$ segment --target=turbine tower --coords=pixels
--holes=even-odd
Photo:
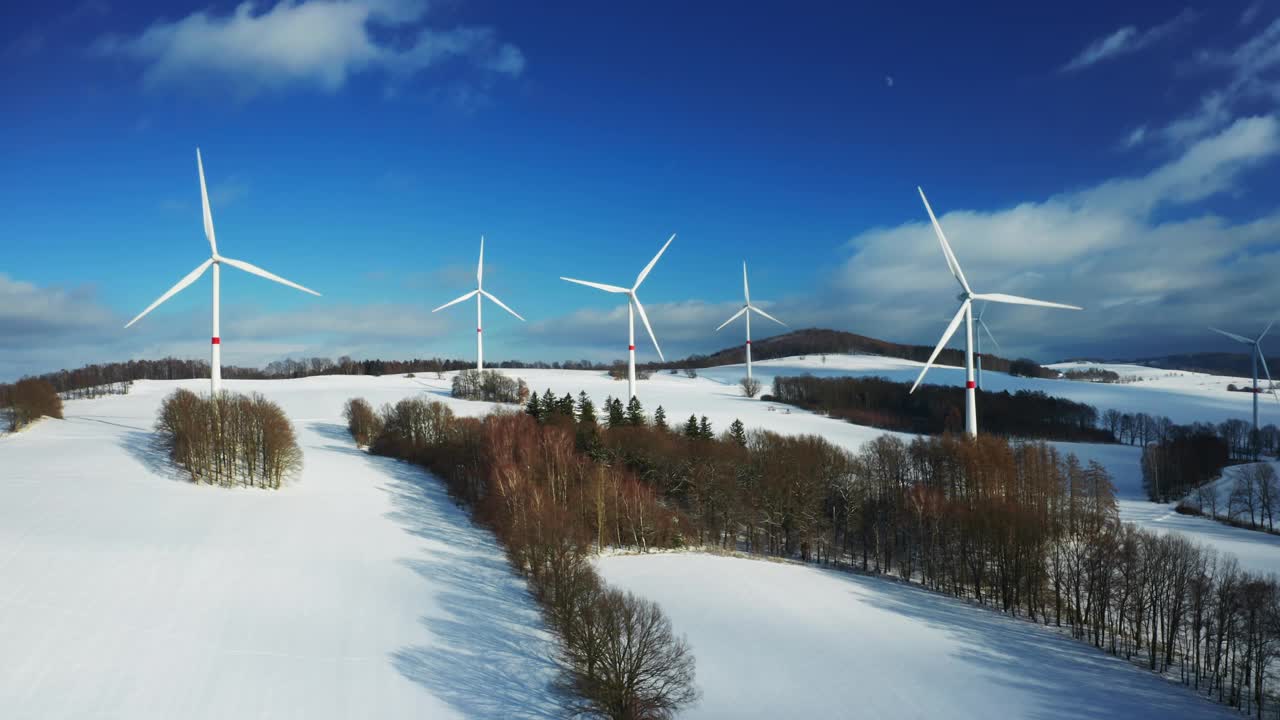
[[[912,394],[920,384],[936,358],[956,331],[963,318],[966,325],[966,346],[965,359],[966,381],[966,407],[965,432],[972,437],[977,436],[976,387],[974,365],[974,334],[972,305],[975,300],[1009,304],[1016,304],[1078,310],[1083,308],[1076,306],[1038,300],[1000,293],[975,293],[968,283],[922,190],[918,189],[939,241],[949,268],[962,290],[958,297],[961,304],[911,389]]]
[[[633,286],[629,288],[563,277],[559,279],[613,293],[626,294],[628,298],[628,325],[629,329],[628,372],[628,394],[630,399],[636,396],[635,385],[636,381],[635,358],[634,320],[637,311],[660,358],[665,360],[643,307],[638,298],[636,292],[654,266],[676,236],[674,232],[654,257],[642,270],[637,277]]]
[[[751,304],[747,274],[747,267],[744,260],[743,265],[744,299],[744,304],[741,309],[718,327],[716,328],[717,332],[741,316],[746,315],[746,337],[745,350],[747,378],[752,379],[751,332],[750,312],[752,311],[785,327],[786,324],[757,307]]]
[[[467,300],[476,296],[477,314],[477,371],[483,370],[482,302],[484,298],[487,298],[512,315],[523,322],[524,318],[504,304],[496,297],[483,289],[483,279],[484,238],[482,235],[480,243],[480,252],[477,270],[477,289],[434,309],[433,313],[453,305]]]
[[[1256,339],[1252,339],[1216,328],[1210,327],[1209,329],[1236,341],[1251,346],[1252,384],[1253,403],[1252,412],[1253,428],[1255,435],[1258,430],[1258,395],[1260,391],[1258,383],[1258,364],[1260,360],[1268,381],[1270,391],[1275,397],[1275,393],[1272,382],[1260,344],[1271,328],[1274,323],[1273,319]]]
[[[214,397],[221,391],[220,353],[220,267],[224,264],[316,296],[321,294],[246,262],[222,256],[218,253],[200,152],[197,147],[197,161],[202,201],[204,230],[211,249],[211,256],[124,326],[128,328],[161,304],[197,280],[211,267],[213,292],[211,352],[211,392]]]

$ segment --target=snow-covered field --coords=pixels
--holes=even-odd
[[[608,582],[659,602],[689,642],[697,661],[698,681],[703,690],[702,703],[687,713],[690,718],[1038,718],[1042,720],[1229,718],[1239,715],[1195,696],[1190,691],[1051,630],[905,584],[793,564],[695,554],[603,556],[596,564]]]
[[[230,390],[262,392],[282,404],[298,431],[306,466],[300,479],[280,492],[197,488],[175,476],[149,440],[159,399],[178,386],[204,391],[206,382],[139,382],[129,395],[67,402],[65,421],[46,421],[0,440],[0,718],[133,717],[557,717],[549,686],[551,646],[533,605],[489,534],[472,527],[432,477],[414,468],[355,450],[339,416],[345,399],[361,395],[377,405],[417,394],[443,400],[461,414],[482,415],[493,406],[448,398],[449,378],[417,377],[326,377],[287,381],[228,381]],[[990,613],[882,580],[835,576],[810,568],[698,556],[603,559],[605,575],[660,601],[694,643],[705,698],[699,717],[796,716],[793,712],[766,712],[770,697],[804,700],[805,715],[1066,717],[1135,716],[1100,693],[1107,683],[1145,700],[1148,716],[1214,715],[1216,708],[1087,649]],[[662,404],[673,423],[704,413],[719,431],[738,417],[750,428],[818,434],[853,451],[882,432],[740,396],[741,365],[705,370],[696,379],[662,373],[639,385],[647,412]],[[1029,387],[1107,407],[1168,415],[1178,422],[1247,416],[1249,396],[1225,392],[1226,379],[1176,375],[1125,385],[1032,380],[987,373],[988,389]],[[1184,516],[1142,500],[1135,447],[1062,444],[1063,449],[1104,462],[1117,478],[1123,517],[1149,527],[1180,531],[1240,556],[1248,568],[1280,570],[1278,538]],[[761,380],[783,373],[871,374],[912,380],[919,364],[865,355],[758,362]],[[598,403],[627,389],[601,372],[518,370],[535,390],[587,391]],[[932,381],[959,383],[959,370],[939,367]],[[1264,423],[1280,415],[1267,407]]]
[[[59,718],[224,718],[559,717],[547,687],[549,642],[534,606],[490,535],[473,527],[432,478],[410,466],[356,452],[339,417],[343,400],[355,391],[386,400],[416,391],[414,387],[344,378],[268,383],[227,383],[234,390],[260,390],[281,402],[295,424],[307,463],[301,481],[277,492],[196,487],[168,473],[164,459],[150,447],[150,429],[160,397],[179,385],[201,390],[207,383],[137,383],[129,396],[67,402],[67,420],[44,422],[0,441],[0,717],[48,720]]]

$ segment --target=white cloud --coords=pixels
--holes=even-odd
[[[1147,134],[1147,125],[1140,125],[1132,130],[1126,138],[1123,144],[1125,148],[1131,149],[1140,145],[1145,141]]]
[[[1195,14],[1188,8],[1168,21],[1140,32],[1133,26],[1125,26],[1092,42],[1061,68],[1063,72],[1072,72],[1082,70],[1103,61],[1142,50],[1167,37],[1185,25],[1195,21]]]
[[[1280,268],[1280,250],[1274,243],[1280,228],[1280,211],[1249,222],[1233,223],[1211,214],[1188,212],[1195,203],[1238,187],[1243,173],[1280,154],[1280,123],[1271,116],[1242,119],[1220,133],[1194,144],[1180,156],[1142,176],[1108,180],[1090,188],[991,212],[949,210],[939,218],[972,285],[977,291],[1006,292],[1087,306],[1081,313],[998,306],[986,318],[1011,352],[1045,352],[1051,357],[1100,351],[1112,355],[1149,351],[1159,341],[1202,337],[1198,329],[1209,322],[1230,323],[1233,318],[1254,318],[1274,305],[1269,291]],[[841,308],[849,328],[888,339],[921,343],[934,343],[958,289],[947,270],[932,230],[924,220],[895,227],[871,229],[850,240],[852,255],[836,275],[828,294],[819,304]],[[937,211],[947,208],[944,190],[935,188],[930,199]]]
[[[451,60],[463,60],[488,72],[509,76],[520,76],[525,66],[524,56],[517,47],[499,41],[493,28],[464,26],[446,30],[418,28],[427,12],[426,3],[415,0],[281,0],[265,10],[251,2],[241,2],[229,16],[202,10],[175,21],[159,20],[136,36],[103,36],[93,46],[99,55],[125,57],[145,64],[144,81],[149,86],[192,83],[208,76],[233,82],[241,94],[301,85],[332,92],[341,89],[352,75],[378,70],[400,79]],[[395,39],[408,33],[412,40],[400,43]]]
[[[1237,115],[1237,108],[1251,104],[1256,108],[1260,104],[1272,109],[1280,107],[1280,17],[1230,51],[1208,51],[1200,53],[1197,59],[1197,69],[1206,72],[1227,72],[1226,82],[1204,93],[1194,109],[1165,126],[1161,131],[1162,136],[1175,147],[1217,131],[1231,123]]]

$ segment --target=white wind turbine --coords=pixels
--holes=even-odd
[[[926,363],[910,392],[918,387],[935,360],[957,329],[962,319],[966,322],[966,351],[965,358],[966,380],[966,407],[965,432],[972,437],[977,435],[976,388],[974,369],[974,336],[972,304],[974,300],[1079,310],[1083,309],[1077,306],[1043,301],[1000,293],[974,293],[968,283],[922,190],[918,189],[940,243],[949,268],[963,291],[957,296],[961,304]]]
[[[626,294],[628,298],[629,348],[628,379],[628,397],[635,397],[635,383],[636,379],[635,362],[634,321],[637,310],[661,360],[665,360],[644,309],[639,300],[636,292],[656,263],[676,236],[673,233],[660,250],[638,275],[633,286],[629,288],[580,280],[561,276],[562,280],[614,293]]]
[[[476,296],[477,312],[477,370],[483,370],[482,302],[485,297],[523,322],[524,318],[508,307],[497,298],[483,289],[483,279],[484,238],[482,235],[480,243],[480,252],[477,270],[477,289],[434,309],[433,313],[453,305],[467,300]]]
[[[213,225],[200,152],[197,147],[197,160],[202,202],[204,230],[211,248],[211,256],[124,326],[128,328],[165,301],[196,281],[212,266],[213,288],[211,356],[211,393],[216,396],[220,390],[221,381],[220,360],[220,265],[225,264],[316,296],[321,294],[273,274],[249,263],[219,255]]]
[[[716,328],[717,332],[741,316],[746,315],[746,337],[745,350],[747,379],[752,378],[751,331],[750,311],[753,311],[766,318],[786,327],[786,324],[757,307],[751,304],[747,274],[747,267],[744,260],[743,265],[744,299],[744,304],[741,309],[718,327]]]
[[[1251,346],[1251,355],[1253,390],[1253,431],[1258,431],[1258,395],[1260,391],[1258,383],[1258,364],[1260,359],[1268,381],[1270,392],[1275,396],[1272,380],[1260,344],[1275,322],[1273,319],[1256,339],[1252,339],[1212,327],[1208,329],[1239,342]]]

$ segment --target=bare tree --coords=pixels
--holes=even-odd
[[[568,676],[567,683],[581,698],[571,709],[577,713],[599,715],[615,720],[665,720],[696,701],[700,695],[694,683],[695,661],[686,641],[673,635],[670,622],[656,604],[626,592],[606,588],[583,610],[575,640],[567,644]]]
[[[752,377],[746,377],[744,376],[739,383],[745,396],[749,398],[754,398],[759,394],[762,388],[760,381]]]

